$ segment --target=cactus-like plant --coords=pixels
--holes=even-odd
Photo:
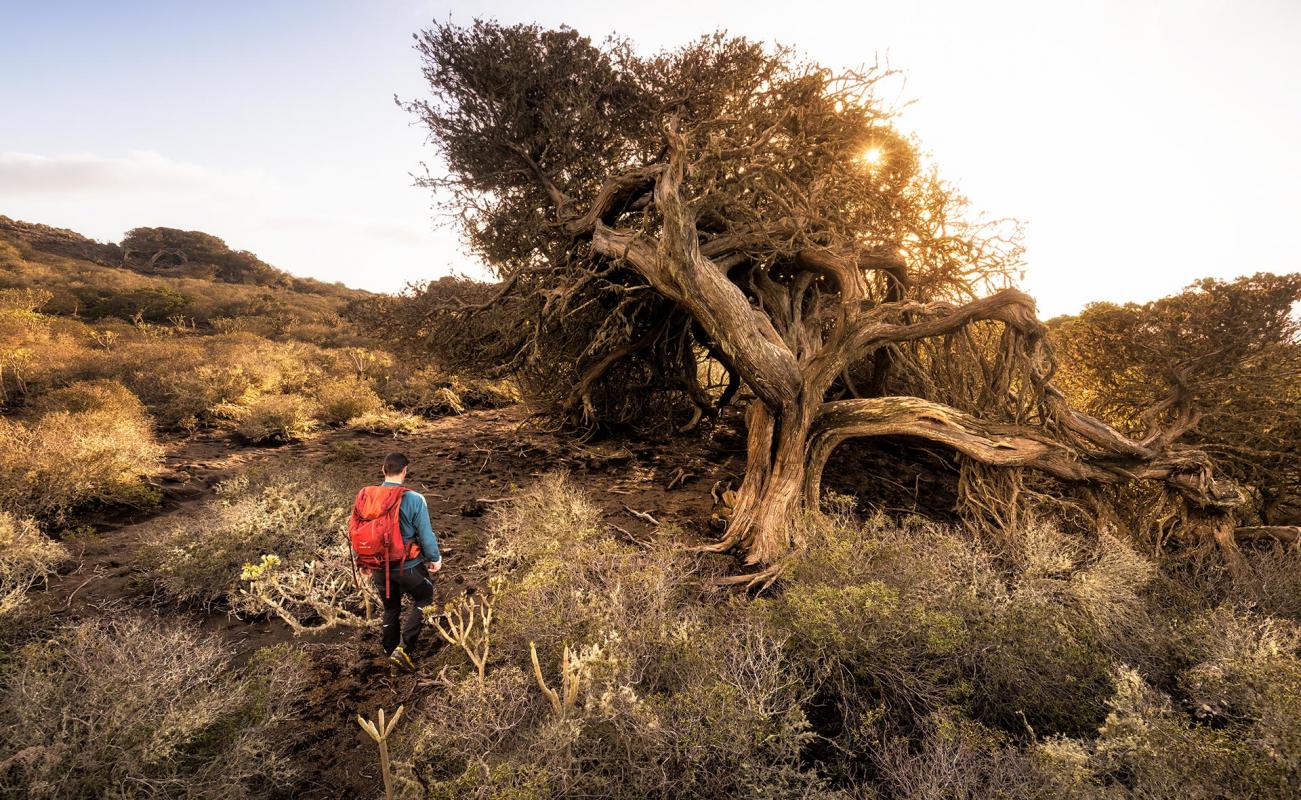
[[[359,725],[378,745],[386,800],[393,800],[390,760],[387,744],[387,739],[395,727],[404,710],[404,706],[399,705],[392,717],[386,721],[384,708],[378,709],[376,720],[369,720],[358,714],[356,719]]]
[[[308,629],[305,620],[312,618],[320,619],[315,628],[364,624],[370,619],[369,592],[362,588],[366,611],[364,617],[353,611],[352,596],[357,587],[348,579],[346,573],[328,568],[323,562],[310,561],[288,569],[283,560],[275,554],[264,554],[258,563],[244,563],[240,577],[249,587],[240,589],[235,603],[241,609],[273,613],[287,624],[297,635]]]
[[[432,616],[433,624],[441,637],[450,644],[461,647],[477,670],[479,685],[484,685],[486,666],[490,651],[490,631],[493,618],[493,602],[503,582],[499,577],[489,581],[489,592],[477,601],[469,595],[464,596],[456,603],[445,603],[443,616]]]
[[[558,716],[565,717],[576,705],[579,691],[582,681],[581,677],[580,660],[574,656],[567,644],[564,648],[561,659],[561,686],[559,692],[549,687],[543,675],[534,642],[530,642],[530,655],[535,677],[538,685]]]

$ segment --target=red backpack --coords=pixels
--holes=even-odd
[[[413,541],[410,548],[403,541],[400,524],[400,503],[407,489],[401,486],[370,486],[362,488],[356,497],[349,525],[349,534],[354,570],[358,565],[369,570],[383,569],[385,573],[385,598],[389,596],[389,567],[392,562],[401,562],[412,555],[408,551],[419,546]]]

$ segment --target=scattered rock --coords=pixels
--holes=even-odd
[[[477,500],[469,500],[462,504],[459,509],[460,515],[464,517],[479,517],[483,515],[487,508],[485,504]]]

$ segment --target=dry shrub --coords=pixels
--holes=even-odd
[[[913,798],[944,798],[948,800],[983,800],[988,797],[1003,800],[1037,800],[1048,797],[1077,797],[1063,792],[1044,793],[1045,777],[1050,786],[1058,770],[1046,765],[1040,767],[1005,734],[951,713],[935,713],[922,720],[919,743],[904,736],[884,736],[872,753],[877,778],[865,794],[869,797]]]
[[[446,700],[414,714],[402,747],[408,773],[425,786],[429,797],[574,796],[629,797],[784,797],[808,795],[822,786],[817,774],[801,768],[799,756],[811,737],[800,703],[804,699],[780,638],[738,603],[715,608],[692,601],[697,568],[692,558],[620,545],[604,532],[598,509],[566,478],[550,475],[497,514],[484,567],[500,572],[503,584],[496,599],[493,650],[501,663],[491,664],[482,694],[475,675],[452,680]],[[537,685],[529,659],[529,642],[534,640],[549,681],[556,682],[563,647],[569,645],[574,704],[558,715]]]
[[[233,610],[257,614],[275,613],[305,628],[330,621],[320,605],[327,602],[340,622],[355,616],[361,596],[352,590],[352,574],[345,528],[353,494],[342,477],[306,468],[276,472],[254,471],[218,485],[218,499],[146,540],[150,542],[141,555],[146,571],[162,593],[185,602],[209,605],[224,601]],[[265,556],[274,556],[275,562],[252,576],[247,568],[263,565]],[[276,577],[278,587],[250,585],[253,581]]]
[[[231,597],[231,604],[236,610],[254,614],[272,614],[282,620],[297,634],[307,630],[333,627],[337,625],[361,625],[368,621],[358,608],[358,599],[366,593],[377,600],[367,581],[354,582],[354,574],[344,567],[349,564],[350,554],[346,544],[325,547],[317,558],[287,567],[278,555],[265,554],[255,563],[245,563],[239,578],[247,585],[240,587],[238,597]]]
[[[69,556],[66,548],[44,535],[33,520],[14,516],[6,512],[0,512],[0,616],[5,616],[17,609],[25,600],[26,592],[39,583],[44,583]]]
[[[350,421],[351,425],[366,432],[378,435],[390,435],[394,436],[407,435],[420,431],[424,426],[423,420],[419,417],[409,414],[389,409],[384,409],[379,411],[366,413],[354,418]]]
[[[58,633],[52,640],[26,645],[3,673],[3,701],[0,705],[0,748],[6,755],[0,763],[0,787],[9,795],[60,800],[75,798],[240,798],[262,796],[294,777],[285,742],[278,740],[276,728],[295,714],[296,700],[308,682],[306,657],[284,648],[260,651],[247,668],[237,670],[228,649],[183,627],[128,617],[99,623],[85,623]]]
[[[121,384],[111,381],[93,381],[74,384],[45,396],[28,420],[20,421],[0,418],[0,508],[44,519],[58,519],[75,508],[90,503],[148,506],[158,503],[158,491],[144,482],[161,468],[162,452],[154,437],[151,421],[141,403]]]
[[[381,411],[385,408],[383,402],[367,382],[358,378],[344,378],[325,381],[317,385],[314,392],[317,404],[317,415],[319,420],[326,425],[337,425],[346,423],[355,418]]]
[[[311,401],[296,395],[268,395],[254,401],[240,419],[236,432],[250,443],[266,443],[298,441],[308,436],[316,428],[315,409]]]
[[[132,329],[122,334],[111,347],[112,357],[106,357],[102,349],[88,349],[72,370],[74,377],[105,377],[118,380],[134,391],[164,426],[204,425],[238,417],[261,398],[270,395],[307,395],[315,384],[324,378],[326,360],[319,348],[301,343],[272,341],[250,333],[153,337]]]
[[[1244,581],[1231,585],[1231,598],[1239,604],[1250,604],[1260,613],[1289,619],[1301,623],[1301,548],[1295,545],[1285,548],[1280,545],[1271,548],[1245,554],[1254,576],[1254,581]]]
[[[387,402],[405,411],[427,417],[436,417],[463,413],[466,409],[497,408],[520,403],[519,393],[513,382],[506,380],[494,380],[456,375],[434,367],[425,367],[407,372],[398,367],[382,382],[380,392]]]

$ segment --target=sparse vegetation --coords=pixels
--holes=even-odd
[[[275,473],[249,472],[217,487],[218,497],[197,516],[167,527],[149,542],[144,553],[144,568],[162,592],[178,601],[208,606],[222,603],[230,609],[249,614],[275,614],[298,630],[306,627],[359,621],[361,599],[353,589],[345,526],[355,488],[307,466]]]
[[[308,676],[305,657],[285,647],[260,652],[246,668],[234,669],[228,650],[180,625],[165,625],[129,616],[110,621],[84,623],[57,633],[52,639],[25,645],[4,668],[0,712],[0,787],[6,795],[57,800],[142,797],[233,798],[260,796],[294,776],[286,753],[289,743],[278,739],[277,727],[296,713]]]
[[[804,519],[802,534],[811,544],[771,596],[756,601],[700,595],[690,589],[709,573],[708,561],[621,545],[605,531],[596,508],[569,480],[553,474],[497,514],[483,567],[501,574],[493,652],[481,684],[476,670],[449,679],[439,702],[415,707],[397,749],[408,789],[429,797],[566,796],[578,794],[623,797],[819,796],[852,798],[991,797],[1286,797],[1298,774],[1298,627],[1289,621],[1225,607],[1171,608],[1162,601],[1159,567],[1109,535],[1085,541],[1038,521],[1004,543],[921,520],[855,519],[842,499],[834,516]]]
[[[1301,274],[1204,281],[1150,304],[1097,305],[1043,324],[1030,297],[1010,285],[1023,256],[1016,226],[972,215],[877,92],[882,70],[827,70],[787,50],[718,33],[651,56],[616,38],[597,45],[573,29],[438,22],[414,38],[430,96],[408,102],[443,162],[423,180],[460,212],[467,244],[501,282],[448,277],[382,296],[291,276],[206,232],[136,227],[118,245],[0,216],[0,797],[51,798],[377,796],[439,798],[824,798],[828,800],[1285,800],[1301,791]],[[346,525],[357,488],[395,448],[410,455],[409,487],[425,493],[446,566],[430,578],[434,599],[409,617],[428,626],[404,665],[367,630],[380,593],[351,561]]]
[[[34,520],[18,517],[0,510],[0,618],[17,609],[24,602],[27,592],[33,587],[46,581],[69,556],[67,549],[41,532]]]

